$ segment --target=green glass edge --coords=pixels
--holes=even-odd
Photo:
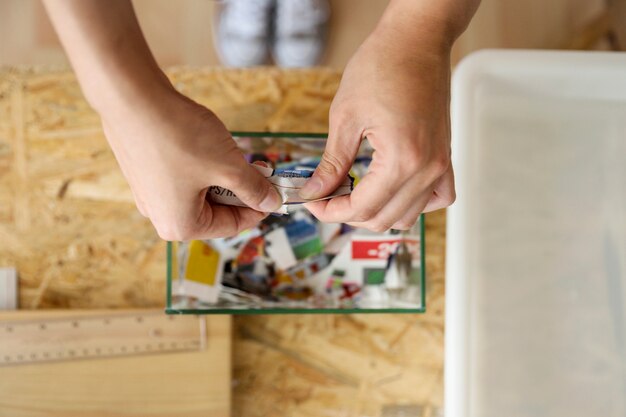
[[[327,138],[329,133],[315,133],[293,132],[273,132],[251,131],[230,131],[231,135],[234,137],[279,137],[296,138],[300,137],[311,138]]]
[[[396,309],[392,308],[378,309],[309,309],[295,308],[273,309],[216,309],[212,310],[204,309],[184,309],[180,310],[172,308],[165,308],[166,314],[199,315],[265,315],[288,314],[385,314],[389,313],[396,314],[406,314],[425,313],[425,308],[411,309],[400,308]]]
[[[426,276],[426,269],[425,248],[426,244],[425,235],[425,220],[426,216],[423,212],[420,216],[420,252],[421,274],[421,312],[425,312],[426,308],[426,288],[425,284]]]
[[[166,248],[167,256],[167,268],[166,303],[166,311],[171,308],[172,294],[172,279],[173,281],[172,267],[173,245],[171,241],[167,241],[167,250]]]
[[[244,309],[185,309],[181,310],[172,308],[172,283],[173,275],[172,266],[173,242],[167,241],[167,272],[166,295],[166,307],[165,311],[167,314],[214,315],[226,314],[231,315],[252,315],[275,314],[373,314],[396,313],[400,314],[419,313],[424,313],[426,310],[426,292],[425,283],[426,273],[425,250],[425,215],[421,213],[420,220],[420,245],[421,267],[421,307],[414,309],[395,308],[377,309],[308,309],[298,308]],[[296,137],[319,138],[327,138],[327,133],[280,132],[242,131],[231,131],[232,136],[247,137]]]

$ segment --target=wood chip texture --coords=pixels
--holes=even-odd
[[[145,219],[136,210],[128,187],[104,138],[97,114],[87,105],[72,73],[66,69],[0,68],[0,267],[15,267],[20,277],[20,308],[116,308],[164,306],[165,292],[165,246]],[[445,215],[437,212],[427,216],[427,314],[417,315],[348,315],[244,316],[235,318],[233,413],[241,417],[266,416],[440,416],[443,397],[443,344]],[[329,107],[340,80],[340,73],[325,69],[291,70],[264,68],[249,70],[201,68],[171,68],[167,73],[177,89],[214,111],[231,130],[326,132]]]

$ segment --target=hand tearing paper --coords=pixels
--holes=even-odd
[[[282,197],[283,205],[274,213],[283,214],[288,214],[288,206],[291,205],[334,198],[335,197],[350,194],[353,188],[354,179],[348,175],[341,185],[331,194],[322,198],[310,200],[302,199],[299,195],[299,191],[313,174],[313,170],[275,169],[254,164],[252,165],[263,174],[274,186]],[[240,201],[234,193],[224,188],[217,186],[211,186],[208,191],[207,198],[216,203],[226,205],[232,205],[245,207],[246,205]]]

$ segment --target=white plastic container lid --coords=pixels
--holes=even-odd
[[[457,201],[448,211],[446,308],[445,417],[558,417],[626,417],[626,54],[537,51],[484,51],[469,56],[458,67],[453,77],[452,102],[453,160],[457,181]]]

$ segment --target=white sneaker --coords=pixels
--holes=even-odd
[[[246,67],[262,65],[268,63],[271,34],[271,25],[274,0],[225,0],[217,14],[218,20],[214,26],[218,28],[214,35],[215,45],[222,62],[225,66],[240,67]]]
[[[275,22],[275,37],[272,50],[275,63],[283,67],[310,67],[319,63],[325,49],[330,8],[328,0],[277,0]]]

